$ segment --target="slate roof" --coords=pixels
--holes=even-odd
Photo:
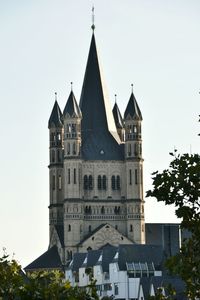
[[[180,239],[179,230],[180,224],[176,223],[147,223],[145,224],[146,244],[160,245],[162,246],[164,250],[166,255],[169,256],[175,255],[179,252],[180,248]]]
[[[134,92],[132,92],[128,103],[124,114],[124,119],[128,119],[126,118],[131,117],[133,119],[143,120],[142,119],[142,115],[140,109],[138,105],[135,97],[133,93]]]
[[[122,128],[124,127],[123,120],[118,106],[116,102],[115,104],[112,111],[113,113],[114,118],[116,127],[121,129]]]
[[[164,257],[163,249],[161,246],[141,244],[135,244],[131,245],[119,245],[119,252],[118,261],[119,269],[122,270],[126,270],[126,263],[137,262],[145,262],[149,263],[153,262],[155,267],[161,269]]]
[[[23,269],[26,271],[32,271],[40,269],[61,269],[62,267],[62,265],[58,251],[57,246],[55,245],[49,249],[35,260]]]
[[[63,116],[66,117],[66,116],[73,117],[77,117],[81,118],[82,114],[81,115],[81,111],[78,105],[75,97],[73,91],[71,91],[67,101],[63,112]]]
[[[103,272],[109,272],[109,264],[113,259],[116,253],[117,249],[117,247],[111,246],[109,247],[107,247],[103,248],[102,253],[102,262],[100,263],[102,267]]]
[[[74,271],[77,272],[79,271],[79,269],[82,265],[87,254],[88,253],[75,253],[73,257],[73,259],[71,263],[69,264],[68,269],[71,269],[74,273]]]
[[[94,33],[92,36],[90,47],[83,84],[80,101],[80,107],[82,114],[82,121],[81,125],[82,133],[82,155],[83,159],[90,160],[123,160],[123,154],[121,150],[119,137],[117,133],[113,115],[109,100],[107,96],[100,65],[99,62]]]
[[[48,128],[55,127],[61,127],[63,126],[62,117],[62,113],[58,104],[57,100],[56,100],[53,107],[48,123]]]
[[[105,223],[102,224],[97,227],[91,232],[86,235],[80,242],[80,243],[77,244],[80,245],[83,243],[97,232],[107,224]]]
[[[86,256],[87,257],[87,261],[85,264],[83,261],[82,267],[93,267],[97,262],[102,251],[100,250],[91,250],[90,252],[89,250]]]
[[[62,247],[64,247],[64,226],[62,225],[55,225],[55,228],[57,233]]]
[[[167,276],[158,277],[160,276],[153,276],[155,277],[151,277],[151,282],[154,286],[155,291],[157,288],[162,287],[167,288],[170,284],[176,291],[176,299],[179,300],[185,300],[188,298],[184,295],[185,285],[184,283],[179,277]],[[165,289],[166,295],[168,295],[167,290],[168,289]]]

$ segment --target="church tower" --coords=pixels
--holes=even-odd
[[[141,128],[142,114],[132,91],[123,119],[116,102],[112,110],[102,74],[95,38],[93,25],[93,32],[88,56],[79,105],[76,100],[72,88],[62,114],[56,100],[49,120],[50,140],[50,207],[50,247],[56,244],[64,260],[70,259],[75,252],[82,252],[92,249],[98,249],[107,244],[117,246],[121,244],[145,243],[143,185],[143,168]]]

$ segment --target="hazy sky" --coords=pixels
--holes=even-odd
[[[95,6],[96,39],[110,100],[114,105],[114,94],[117,94],[117,101],[123,115],[131,92],[131,84],[134,83],[134,93],[143,115],[144,191],[151,187],[151,173],[156,170],[162,170],[168,166],[170,159],[169,152],[176,148],[180,153],[189,152],[198,152],[200,140],[197,135],[199,131],[198,116],[200,109],[200,0],[194,0],[81,0],[17,0],[0,0],[0,86],[1,116],[0,120],[1,136],[0,159],[0,206],[0,250],[5,246],[9,253],[15,253],[18,260],[24,267],[48,249],[48,205],[49,201],[48,170],[48,121],[54,102],[54,92],[58,92],[58,101],[62,110],[70,92],[70,82],[73,81],[74,93],[79,102],[91,36],[91,7]],[[173,209],[159,205],[153,200],[147,199],[145,213],[147,222],[177,222]]]

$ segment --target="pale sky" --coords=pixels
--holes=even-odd
[[[73,81],[73,89],[77,100],[79,101],[92,31],[91,30],[91,8],[95,5],[95,34],[110,101],[114,106],[114,94],[117,94],[117,102],[123,115],[131,92],[131,84],[134,83],[134,93],[143,115],[144,192],[151,187],[151,173],[168,167],[171,158],[168,153],[177,148],[180,153],[199,151],[200,138],[196,135],[200,132],[198,117],[200,110],[200,0],[194,0],[81,0],[0,0],[0,91],[1,111],[0,126],[1,130],[0,171],[0,254],[2,248],[6,246],[8,254],[14,252],[17,259],[24,267],[48,249],[48,210],[49,196],[48,173],[48,121],[54,102],[54,92],[57,91],[59,106],[63,109],[70,92],[70,82]],[[151,199],[147,199],[145,209],[146,222],[177,222],[173,209],[164,206]]]

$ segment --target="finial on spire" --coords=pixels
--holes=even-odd
[[[55,101],[57,101],[57,92],[55,92]]]
[[[131,84],[131,89],[133,94],[133,84]]]
[[[117,103],[117,95],[115,93],[115,103]]]
[[[92,8],[92,26],[91,27],[94,33],[95,28],[94,21],[95,17],[94,12],[94,5]]]
[[[71,86],[71,91],[73,91],[73,82],[70,82]]]

